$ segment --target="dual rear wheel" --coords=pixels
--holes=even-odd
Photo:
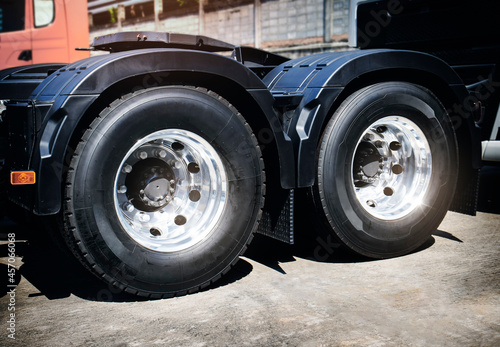
[[[197,291],[218,279],[232,267],[251,241],[262,213],[265,189],[264,166],[260,149],[252,130],[238,111],[219,95],[205,89],[183,86],[166,86],[135,92],[116,100],[97,117],[84,134],[72,158],[66,181],[63,236],[74,253],[89,270],[113,286],[134,294],[155,298],[181,295]],[[317,210],[332,234],[353,251],[374,258],[392,257],[410,252],[426,241],[444,217],[452,198],[456,181],[457,159],[456,139],[444,107],[429,90],[407,83],[394,82],[372,85],[349,96],[335,112],[326,126],[317,150],[317,179],[312,191]]]

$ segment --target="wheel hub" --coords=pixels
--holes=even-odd
[[[366,142],[364,141],[359,144],[354,160],[354,167],[355,185],[360,187],[374,182],[377,178],[382,172],[383,164],[383,158],[380,154],[376,146],[370,142]]]
[[[227,180],[222,161],[213,147],[206,141],[195,133],[177,129],[167,129],[152,134],[138,141],[125,156],[116,175],[115,182],[115,210],[124,230],[136,241],[143,246],[156,251],[165,252],[179,251],[200,242],[213,230],[223,212],[226,201]]]
[[[170,185],[168,180],[165,178],[155,178],[146,186],[144,190],[140,191],[141,198],[143,202],[151,206],[165,206],[171,199]],[[174,188],[171,189],[175,190]]]
[[[413,122],[405,117],[395,116],[388,116],[377,121],[365,130],[358,142],[352,162],[352,182],[355,195],[361,206],[372,216],[385,220],[392,220],[406,216],[420,205],[429,186],[432,172],[432,159],[430,147],[422,130]]]
[[[125,182],[127,189],[127,196],[131,202],[137,209],[149,212],[159,210],[167,205],[171,200],[176,187],[175,175],[171,167],[163,160],[156,158],[146,158],[138,161],[131,167],[130,172],[127,176]]]

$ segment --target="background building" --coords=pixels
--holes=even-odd
[[[347,42],[349,0],[121,0],[88,0],[90,32],[91,41],[95,36],[121,31],[130,31],[139,30],[176,32],[205,35],[235,44],[248,45],[267,49],[291,57],[295,57],[316,52],[348,49]]]

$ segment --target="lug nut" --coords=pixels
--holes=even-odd
[[[134,206],[129,202],[127,202],[122,205],[122,209],[127,212],[129,212],[129,213],[134,211]]]
[[[128,173],[127,174],[131,172],[132,170],[132,166],[128,164],[125,164],[122,169],[123,174],[124,173]]]
[[[372,134],[368,133],[364,135],[363,138],[364,141],[369,141],[373,140],[374,136]]]
[[[175,160],[174,161],[173,159],[169,161],[169,165],[174,168],[179,169],[181,168],[181,163],[179,161]]]
[[[120,186],[118,190],[117,189],[118,193],[123,194],[127,192],[127,187],[125,185],[121,185],[123,186]]]
[[[145,151],[141,151],[138,155],[140,159],[144,160],[145,159],[148,157],[147,153]]]
[[[139,220],[144,223],[149,222],[150,218],[150,216],[149,215],[144,213],[140,213],[138,216]]]
[[[158,150],[156,155],[161,158],[165,158],[167,154],[168,153],[164,150]]]

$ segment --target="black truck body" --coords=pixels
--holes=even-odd
[[[423,243],[438,226],[448,209],[470,214],[476,213],[479,173],[483,160],[500,160],[499,72],[500,42],[494,23],[492,1],[386,1],[352,1],[350,43],[359,49],[344,52],[322,53],[291,60],[262,50],[235,46],[203,36],[147,32],[119,33],[94,39],[94,49],[111,52],[68,65],[48,64],[0,71],[0,99],[7,106],[0,119],[0,153],[3,199],[41,217],[52,216],[61,220],[63,238],[78,259],[100,278],[127,292],[150,297],[180,295],[201,289],[229,271],[250,242],[255,231],[289,243],[294,243],[295,190],[305,190],[325,228],[349,249],[369,257],[382,258],[406,254]],[[35,184],[8,183],[14,173],[34,173]]]

